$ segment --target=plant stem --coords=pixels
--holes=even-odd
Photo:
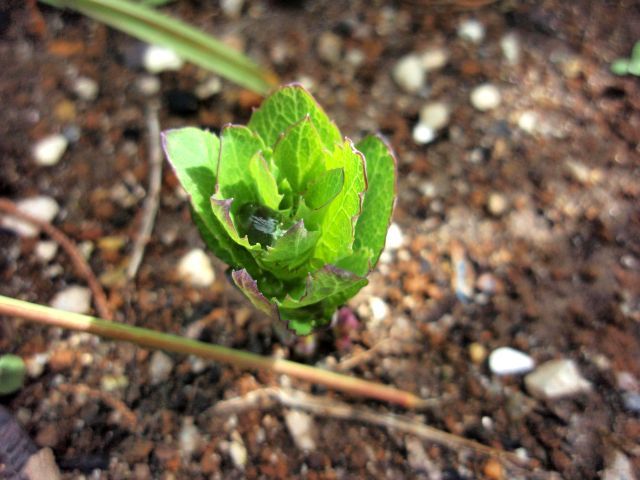
[[[131,342],[140,346],[184,354],[189,354],[247,369],[263,369],[318,384],[353,395],[366,397],[400,405],[406,408],[418,408],[426,405],[426,401],[411,393],[388,386],[360,379],[286,360],[270,358],[230,348],[189,339],[179,336],[133,326],[108,321],[95,317],[60,310],[0,295],[0,314],[19,317],[42,324],[91,333],[106,338]]]

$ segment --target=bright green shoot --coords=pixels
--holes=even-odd
[[[234,283],[257,308],[275,318],[284,320],[289,328],[299,335],[307,335],[317,328],[329,324],[336,309],[367,284],[366,276],[375,265],[383,248],[395,200],[396,168],[394,156],[385,142],[376,136],[369,136],[356,145],[342,136],[336,126],[308,92],[298,85],[289,85],[279,89],[254,112],[247,126],[228,125],[224,128],[219,137],[210,132],[189,127],[165,132],[163,136],[165,152],[181,183],[190,196],[193,216],[207,244],[216,255],[231,266]]]
[[[640,41],[637,41],[632,50],[630,58],[617,58],[611,65],[611,71],[617,75],[624,75],[629,74],[637,76],[640,76]]]

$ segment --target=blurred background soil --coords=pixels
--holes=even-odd
[[[627,56],[640,36],[640,3],[632,1],[278,1],[229,2],[180,0],[161,9],[203,29],[277,72],[283,82],[299,81],[312,92],[345,134],[357,141],[368,132],[382,132],[396,151],[399,169],[398,200],[385,254],[366,288],[348,304],[360,321],[351,332],[322,331],[309,351],[282,344],[269,323],[225,280],[225,266],[210,255],[193,270],[181,269],[185,255],[204,248],[172,171],[164,168],[158,220],[136,279],[127,283],[122,274],[138,231],[149,171],[145,108],[158,101],[161,129],[197,124],[217,132],[225,123],[245,123],[260,97],[187,63],[177,71],[147,72],[143,62],[144,44],[79,15],[25,2],[10,0],[0,5],[0,196],[17,201],[41,195],[57,206],[51,221],[77,243],[105,287],[117,321],[188,336],[266,355],[276,355],[331,368],[375,346],[374,352],[349,367],[352,375],[394,385],[437,400],[432,408],[414,415],[417,421],[533,459],[539,470],[509,470],[483,455],[420,441],[410,435],[355,422],[310,416],[280,407],[250,410],[223,418],[206,410],[212,405],[264,386],[286,386],[386,412],[406,413],[401,409],[336,394],[298,381],[172,355],[158,354],[129,345],[6,319],[0,321],[0,350],[25,357],[30,376],[22,391],[1,399],[40,447],[51,447],[65,478],[307,478],[311,479],[390,478],[470,479],[481,478],[633,478],[640,467],[640,175],[640,84],[637,77],[613,75],[608,68],[615,58]],[[5,225],[0,231],[0,293],[48,305],[84,282],[75,275],[64,252],[49,244],[45,235],[26,238]],[[521,357],[487,360],[501,346],[519,351],[535,370],[551,359],[572,361],[575,389],[559,398],[536,390],[522,372],[505,374]],[[40,141],[60,134],[68,144],[62,155],[46,164],[33,153]],[[76,288],[68,301],[86,304],[86,291]],[[302,440],[296,424],[307,426]]]

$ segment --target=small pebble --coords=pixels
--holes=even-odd
[[[439,130],[448,125],[450,117],[450,110],[448,105],[443,102],[429,102],[421,108],[419,117],[420,119],[420,124],[425,125],[434,130]]]
[[[500,43],[501,50],[503,55],[509,64],[514,65],[518,63],[520,59],[520,42],[518,36],[514,33],[508,33],[501,38]]]
[[[562,397],[574,395],[587,392],[592,388],[591,383],[583,378],[573,360],[565,359],[558,359],[549,361],[539,366],[536,370],[525,377],[525,384],[529,393],[538,398],[550,400]]]
[[[77,78],[73,83],[72,88],[73,92],[81,99],[87,101],[92,101],[96,99],[98,95],[99,89],[98,83],[94,80],[88,77],[81,76]]]
[[[179,445],[182,455],[186,458],[190,458],[195,453],[199,451],[202,445],[202,437],[198,429],[193,422],[193,417],[183,417],[182,426],[178,436]]]
[[[470,358],[473,363],[477,365],[481,365],[485,360],[487,356],[487,350],[481,343],[474,342],[469,345],[468,349]]]
[[[55,256],[58,250],[58,244],[54,241],[48,240],[44,240],[46,241],[41,241],[36,244],[35,251],[36,256],[39,261],[45,264],[50,262]]]
[[[481,292],[487,295],[494,295],[497,291],[498,286],[498,282],[493,274],[485,272],[478,277],[476,281],[476,288]]]
[[[483,468],[483,472],[486,478],[492,480],[503,480],[505,473],[501,463],[497,460],[492,458],[485,463]]]
[[[389,228],[386,236],[385,249],[392,250],[396,250],[404,245],[404,236],[400,228],[396,223],[392,223]]]
[[[394,67],[392,73],[393,78],[395,81],[405,92],[413,94],[418,93],[424,87],[426,80],[425,71],[420,57],[414,54],[409,54],[398,61]]]
[[[176,71],[183,67],[184,61],[171,49],[166,47],[155,45],[149,45],[145,50],[143,56],[143,65],[149,73],[159,73],[165,71]]]
[[[212,76],[207,79],[201,83],[195,88],[194,92],[196,96],[201,100],[205,100],[214,96],[222,91],[222,83],[220,78],[216,76]]]
[[[159,92],[161,87],[161,83],[159,79],[155,76],[151,75],[143,75],[136,80],[135,83],[136,88],[142,95],[147,96],[151,96],[155,95]]]
[[[600,478],[603,480],[635,480],[636,478],[633,465],[629,458],[625,454],[618,450],[615,450],[612,455],[610,455],[606,462],[606,467],[602,473]]]
[[[244,3],[244,0],[220,0],[220,6],[224,14],[228,17],[232,19],[238,19],[241,15]]]
[[[341,37],[329,31],[325,31],[319,36],[317,43],[317,49],[319,57],[324,61],[330,64],[337,64],[341,59],[343,46]]]
[[[244,470],[247,462],[248,456],[247,450],[241,437],[235,430],[232,435],[232,440],[229,445],[229,453],[232,461],[235,466],[239,469]]]
[[[492,373],[499,375],[512,375],[523,374],[533,370],[535,363],[533,359],[528,355],[522,352],[509,347],[501,347],[491,352],[489,356],[489,367]]]
[[[158,350],[153,353],[150,359],[149,366],[149,372],[150,380],[152,385],[158,385],[168,380],[174,367],[174,361],[168,355],[163,352]]]
[[[640,393],[634,392],[625,392],[622,396],[625,409],[627,409],[629,412],[637,414],[640,413]]]
[[[499,89],[494,85],[486,83],[478,86],[473,89],[470,96],[471,103],[477,110],[486,111],[497,108],[501,102],[501,97]]]
[[[415,143],[419,145],[424,145],[432,142],[436,137],[436,133],[434,129],[428,126],[421,123],[417,123],[414,128],[412,132],[412,136]]]
[[[294,442],[299,449],[305,451],[313,451],[316,447],[316,443],[314,439],[314,432],[316,429],[312,415],[296,410],[290,410],[285,413],[285,422]]]
[[[57,203],[53,198],[46,196],[37,196],[18,201],[16,204],[18,210],[38,220],[48,223],[52,221],[56,216],[60,209]],[[39,230],[36,226],[11,216],[3,217],[2,226],[14,232],[21,237],[33,237],[37,235]]]
[[[484,39],[485,35],[485,28],[482,23],[474,19],[469,19],[462,22],[459,26],[457,32],[459,37],[464,40],[474,43],[478,44]]]
[[[386,302],[382,299],[374,296],[369,299],[369,303],[371,310],[373,319],[377,321],[381,321],[385,319],[389,315],[390,311],[389,307]]]
[[[507,211],[508,207],[508,202],[505,196],[498,192],[491,192],[487,200],[487,209],[492,215],[497,217],[503,215]]]
[[[41,166],[52,166],[57,164],[66,150],[69,143],[67,138],[61,134],[52,134],[38,141],[33,148],[33,156],[37,164]]]
[[[51,301],[50,305],[54,308],[76,313],[85,314],[89,312],[91,304],[91,292],[88,288],[79,286],[69,286],[55,295]]]
[[[518,122],[518,127],[525,132],[531,135],[536,133],[539,120],[538,114],[536,112],[528,110],[521,113]]]
[[[435,49],[430,49],[422,53],[421,56],[422,68],[427,72],[428,72],[440,69],[446,65],[448,61],[449,57],[447,50],[440,48],[433,48]]]
[[[189,252],[180,259],[178,266],[178,275],[186,282],[195,287],[208,287],[215,281],[215,272],[207,255],[202,249],[196,248]]]

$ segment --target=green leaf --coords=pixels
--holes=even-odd
[[[210,197],[215,188],[220,140],[212,133],[195,128],[188,127],[180,129],[166,131],[162,133],[163,149],[181,184],[189,196],[192,209],[193,217],[205,241],[209,247],[217,256],[230,265],[241,265],[253,271],[257,268],[254,259],[248,253],[237,246],[227,235],[224,228],[216,218],[211,208]]]
[[[293,84],[281,88],[268,97],[253,114],[247,126],[257,132],[268,146],[273,146],[281,135],[293,125],[307,116],[309,116],[320,137],[322,144],[331,151],[341,139],[340,132],[316,101],[301,85]]]
[[[259,199],[259,203],[273,210],[277,210],[283,197],[278,191],[276,181],[270,170],[268,165],[261,153],[257,152],[252,158],[249,163],[249,171],[255,183]]]
[[[256,186],[251,174],[250,163],[253,157],[264,149],[263,141],[252,131],[245,126],[231,125],[223,128],[220,138],[220,155],[218,163],[217,178],[214,198],[219,199],[237,199],[238,203],[236,207],[246,203],[261,203]]]
[[[629,59],[620,58],[615,60],[614,60],[610,67],[613,74],[620,75],[625,75],[628,73],[629,63]]]
[[[293,226],[281,237],[277,239],[275,243],[260,254],[258,261],[263,267],[276,274],[280,273],[279,277],[285,279],[289,279],[302,276],[299,270],[308,261],[320,236],[320,232],[312,231],[308,231],[305,227],[303,221],[299,221]],[[309,272],[302,272],[303,275]]]
[[[308,275],[305,287],[303,291],[294,296],[288,294],[283,300],[274,300],[278,306],[287,309],[294,309],[312,305],[339,293],[344,290],[349,290],[355,288],[360,289],[368,283],[367,279],[331,265],[326,265],[321,269],[313,273]]]
[[[338,195],[327,206],[324,210],[319,229],[322,233],[315,250],[313,258],[324,265],[333,263],[343,257],[349,255],[352,251],[352,245],[354,238],[354,228],[355,220],[361,211],[362,195],[366,188],[366,179],[364,159],[361,153],[356,150],[350,140],[346,139],[343,143],[335,148],[332,155],[327,158],[327,168],[331,169],[340,168],[344,170],[344,186]]]
[[[355,227],[354,251],[368,249],[374,254],[370,260],[371,264],[366,266],[361,265],[354,271],[362,276],[375,266],[384,247],[386,236],[391,220],[396,194],[396,161],[390,148],[379,136],[368,136],[357,145],[357,149],[365,155],[368,185],[362,204],[362,210]]]
[[[260,94],[265,94],[277,84],[277,77],[272,73],[256,65],[252,60],[209,35],[185,23],[161,13],[149,7],[124,0],[39,0],[60,9],[64,7],[74,10],[149,43],[161,45],[172,49],[180,56]]]
[[[305,201],[309,208],[316,210],[322,208],[330,202],[339,194],[343,187],[344,183],[344,168],[336,168],[327,171],[318,177],[315,181],[311,182],[304,196]]]
[[[640,76],[640,57],[638,57],[632,59],[628,66],[628,73],[636,76]]]
[[[315,178],[325,170],[325,157],[329,154],[324,148],[320,137],[309,116],[305,116],[298,122],[292,125],[284,135],[279,138],[273,149],[273,161],[278,170],[280,177],[287,180],[294,194],[299,194],[305,189],[310,179]]]
[[[10,354],[6,354],[1,356],[0,357],[0,395],[5,395],[10,394],[22,388],[26,375],[26,367],[24,362],[21,357]]]
[[[639,60],[640,62],[640,41],[639,41],[635,43],[633,49],[632,48],[631,59],[634,60]]]
[[[257,309],[265,313],[272,318],[279,319],[278,308],[272,303],[261,293],[257,283],[245,269],[241,270],[236,270],[232,272],[232,279],[236,285]]]

